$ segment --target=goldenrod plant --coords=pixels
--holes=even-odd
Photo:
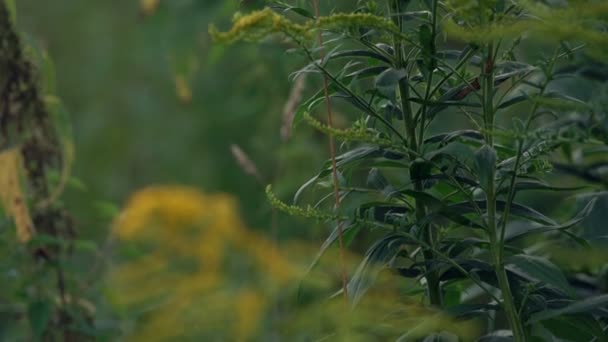
[[[1,283],[5,286],[0,297],[3,311],[0,327],[0,340],[91,340],[95,307],[79,289],[83,279],[70,269],[74,264],[74,254],[82,251],[81,246],[91,247],[90,242],[78,239],[73,218],[59,199],[71,178],[70,171],[74,153],[69,122],[64,108],[55,94],[52,62],[43,50],[25,43],[16,26],[16,7],[14,1],[0,1],[0,78],[2,86],[0,90],[0,211],[3,227],[0,240],[3,252]]]
[[[195,189],[182,186],[156,186],[140,190],[132,196],[113,225],[112,236],[123,246],[130,246],[130,253],[112,267],[107,282],[107,293],[112,302],[124,315],[124,338],[135,341],[163,341],[193,339],[241,341],[279,339],[298,340],[322,336],[336,340],[365,341],[376,336],[399,338],[403,327],[412,327],[409,337],[418,338],[424,336],[438,327],[452,329],[455,334],[466,339],[472,338],[478,328],[474,322],[463,324],[442,313],[426,308],[415,300],[397,302],[398,292],[386,290],[360,303],[363,310],[349,314],[342,301],[335,303],[314,300],[302,307],[285,309],[285,297],[292,296],[306,270],[303,256],[313,251],[304,243],[291,243],[280,248],[271,240],[254,232],[241,221],[235,199],[225,194],[204,194]],[[333,284],[325,278],[314,276],[308,284],[320,291],[327,291]],[[376,326],[378,315],[385,316],[381,328]],[[349,266],[355,261],[355,255],[348,255]],[[333,269],[322,265],[324,272]]]
[[[479,341],[500,340],[530,341],[545,340],[599,341],[606,337],[606,308],[608,301],[601,268],[586,269],[586,276],[596,280],[581,285],[581,269],[564,268],[558,250],[566,248],[584,253],[598,243],[586,230],[591,217],[605,217],[606,111],[601,91],[593,97],[572,90],[572,80],[585,85],[593,76],[604,90],[608,8],[604,1],[461,0],[406,0],[360,1],[332,12],[333,1],[322,2],[323,15],[318,14],[317,1],[273,1],[265,9],[235,16],[233,27],[224,32],[212,25],[209,32],[219,44],[243,41],[285,40],[297,46],[292,51],[307,59],[307,64],[292,75],[319,76],[328,83],[299,107],[293,124],[306,123],[342,142],[338,152],[295,194],[292,205],[279,200],[270,187],[266,190],[272,204],[286,213],[316,219],[335,227],[311,268],[337,240],[354,241],[365,232],[381,236],[370,246],[357,270],[349,270],[347,287],[336,290],[346,294],[355,314],[366,309],[358,305],[372,288],[380,267],[394,271],[393,281],[402,285],[401,303],[414,299],[424,301],[428,308],[465,322],[480,323]],[[337,128],[315,115],[328,100],[343,113],[351,126]],[[558,193],[544,198],[579,209],[559,212],[528,200],[544,193]],[[569,179],[568,184],[551,184],[556,174],[563,172],[578,174],[595,184]],[[576,159],[580,164],[592,157],[594,176],[571,164]],[[428,339],[449,340],[441,332],[450,328],[438,325]],[[404,327],[400,340],[409,340],[414,329]],[[334,186],[338,188],[340,207],[331,200]],[[579,286],[592,286],[591,293],[581,290]],[[304,199],[316,199],[309,205],[301,204]]]
[[[154,0],[72,2],[25,0],[0,0],[0,341],[582,341],[605,341],[608,334],[608,257],[606,225],[608,201],[608,3],[604,0],[224,0],[186,1]],[[75,140],[63,101],[75,110]],[[124,202],[123,209],[91,200],[101,197]],[[87,180],[83,183],[72,175],[76,139],[80,153],[73,172]],[[48,53],[57,56],[57,74]]]

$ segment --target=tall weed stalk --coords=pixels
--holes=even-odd
[[[607,295],[601,291],[583,295],[576,284],[577,271],[559,267],[560,249],[591,250],[594,244],[583,236],[585,218],[592,212],[601,187],[574,181],[564,187],[550,184],[562,154],[571,156],[571,149],[606,148],[606,139],[600,139],[606,113],[578,98],[558,81],[567,77],[585,83],[579,68],[571,66],[577,58],[597,59],[607,54],[599,44],[608,39],[600,33],[606,28],[607,7],[595,1],[582,1],[569,5],[552,5],[545,2],[505,0],[470,1],[456,0],[391,0],[383,1],[359,1],[347,11],[320,17],[316,0],[313,13],[300,2],[274,2],[268,9],[238,16],[230,31],[209,30],[216,40],[226,42],[282,37],[296,44],[307,64],[294,74],[320,75],[323,87],[301,105],[295,116],[295,124],[303,122],[341,142],[339,151],[331,145],[331,158],[296,192],[292,205],[281,202],[268,187],[269,200],[282,211],[336,224],[310,268],[314,267],[325,251],[338,241],[341,251],[363,231],[384,232],[367,251],[363,260],[344,286],[343,293],[355,307],[372,287],[380,269],[391,269],[395,281],[408,284],[409,296],[423,298],[430,306],[460,320],[477,320],[483,324],[479,336],[490,340],[511,335],[515,341],[578,337],[599,340],[605,335]],[[330,115],[327,125],[314,117],[320,104],[326,103],[328,112],[337,107],[348,127],[336,128]],[[541,213],[526,197],[550,192],[546,200],[573,208],[575,200],[584,204],[560,214],[556,205],[543,206]],[[302,206],[301,201],[316,198],[311,189],[322,193],[314,205]],[[441,327],[435,327],[428,334],[441,339]],[[558,322],[566,322],[577,332],[567,331]],[[411,337],[411,329],[400,336],[403,341]],[[573,19],[583,12],[585,20]],[[332,197],[336,198],[333,206],[326,202]]]

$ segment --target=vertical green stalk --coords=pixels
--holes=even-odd
[[[507,198],[505,209],[503,213],[501,232],[499,243],[501,244],[501,255],[504,254],[504,246],[505,242],[506,226],[515,195],[515,186],[524,151],[525,138],[518,139],[518,147],[512,175],[509,186],[509,191]],[[552,74],[558,55],[559,48],[554,54],[545,72],[545,79],[541,87],[537,96],[540,97],[544,96],[548,85],[552,79]],[[529,113],[522,133],[526,135],[530,127],[540,106],[540,102],[535,100]]]
[[[434,58],[436,53],[435,42],[437,34],[437,30],[438,0],[433,0],[432,5],[431,34],[432,44],[430,54],[431,52],[431,69],[433,70],[428,70],[428,77],[426,81],[426,85],[424,101],[422,106],[421,113],[421,117],[419,125],[419,136],[418,145],[422,147],[424,140],[424,135],[426,124],[428,105],[431,97],[432,91],[431,91],[433,80],[434,71],[436,63]]]
[[[488,230],[491,247],[491,254],[495,272],[503,298],[502,307],[506,315],[513,333],[514,338],[516,342],[526,341],[525,333],[515,305],[504,265],[503,252],[504,246],[499,240],[497,221],[497,211],[496,209],[497,197],[496,189],[494,180],[495,176],[495,169],[493,166],[491,177],[486,190],[486,201],[488,224]],[[482,68],[481,78],[482,84],[483,114],[485,126],[485,136],[486,144],[493,148],[494,144],[493,136],[495,112],[494,101],[494,66],[495,48],[493,43],[489,43],[487,47],[487,56],[484,64]]]
[[[491,247],[491,253],[493,261],[495,273],[498,281],[498,284],[502,294],[503,300],[502,306],[511,327],[515,341],[520,342],[526,340],[523,326],[519,317],[518,311],[515,305],[504,265],[502,245],[498,240],[497,220],[496,211],[496,199],[495,186],[492,181],[486,193],[488,224],[488,228]]]
[[[413,121],[413,113],[410,101],[409,100],[409,86],[407,78],[404,78],[399,81],[398,89],[400,98],[401,99],[403,120],[404,121],[406,137],[409,147],[413,151],[417,151],[415,124]],[[403,48],[400,37],[396,35],[393,36],[393,41],[395,56],[394,69],[404,69],[406,66],[405,60],[403,54]],[[401,32],[403,25],[402,18],[398,15],[401,10],[399,0],[391,0],[390,5],[390,14],[394,23],[398,26]]]
[[[494,117],[495,112],[493,100],[494,96],[494,45],[492,42],[488,44],[487,51],[487,56],[482,68],[481,80],[483,93],[482,95],[483,117],[484,121],[485,137],[486,143],[493,148],[493,139]]]
[[[412,152],[409,157],[412,161],[420,151],[420,146],[417,141],[416,136],[416,123],[414,118],[410,100],[408,79],[407,77],[400,80],[398,85],[398,89],[400,97],[406,136],[408,143],[408,147]],[[431,267],[427,267],[426,278],[428,295],[431,305],[442,307],[442,301],[439,274],[436,270],[432,270]],[[430,226],[426,226],[424,232],[424,241],[430,247],[423,252],[425,262],[432,262],[435,258],[434,250],[436,237],[435,232]],[[395,54],[395,69],[401,69],[406,68],[406,62],[403,55],[403,48],[401,43],[401,39],[398,35],[394,35],[393,39]],[[400,15],[402,11],[399,0],[391,0],[390,5],[390,12],[393,21],[399,28],[401,32],[404,24]],[[415,215],[418,222],[422,221],[426,215],[426,209],[421,201],[417,200],[415,202],[416,211]],[[422,183],[418,180],[413,180],[415,191],[423,191]],[[422,142],[422,128],[419,137]],[[434,0],[434,4],[438,1]]]

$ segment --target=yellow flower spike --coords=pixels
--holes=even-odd
[[[398,27],[389,19],[368,13],[338,13],[330,16],[320,17],[317,21],[308,23],[311,27],[315,27],[319,29],[333,29],[355,27],[368,27],[395,33],[400,31]]]
[[[23,172],[21,154],[19,148],[13,148],[0,153],[0,204],[4,209],[8,217],[13,217],[17,231],[17,240],[22,243],[28,242],[35,234],[35,230],[20,182],[20,177]]]
[[[212,38],[216,41],[226,43],[232,43],[240,40],[251,41],[256,41],[265,38],[270,35],[280,33],[292,38],[304,41],[312,40],[314,30],[319,29],[329,30],[333,29],[357,27],[368,27],[395,33],[400,31],[392,21],[382,17],[366,13],[340,13],[325,17],[321,17],[317,20],[309,20],[302,24],[295,23],[268,8],[263,10],[256,11],[244,16],[235,16],[231,30],[224,32],[219,32],[214,25],[210,25],[209,32]]]

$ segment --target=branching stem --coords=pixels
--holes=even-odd
[[[417,139],[416,130],[416,121],[413,115],[409,92],[409,81],[407,76],[399,81],[398,88],[405,127],[408,148],[417,153],[410,153],[410,159],[414,160],[420,151],[423,140],[424,132],[424,124],[422,124]],[[438,271],[431,266],[427,266],[426,275],[425,275],[429,300],[432,305],[442,307],[442,299],[439,275]],[[425,227],[421,227],[424,231],[424,236],[425,244],[430,248],[425,248],[423,253],[425,262],[429,265],[436,259],[434,250],[436,237],[436,232],[430,224]],[[397,69],[405,69],[407,66],[403,54],[403,48],[400,35],[395,34],[393,39],[395,54],[395,63],[394,67]],[[402,11],[399,0],[391,0],[390,5],[391,17],[401,33],[403,28]],[[420,200],[415,201],[416,207],[415,214],[417,222],[421,222],[427,215],[424,205]],[[423,187],[421,181],[416,179],[412,179],[415,191],[423,191]],[[438,0],[433,0],[433,6],[434,10],[433,19],[433,26],[436,26],[436,13]],[[432,71],[428,79],[429,84],[432,82]],[[430,95],[430,85],[428,85],[426,95]],[[436,29],[432,28],[433,40]]]
[[[494,170],[491,176],[490,181],[486,190],[487,214],[488,231],[494,268],[500,290],[502,294],[502,306],[511,327],[515,341],[518,342],[526,341],[526,335],[516,307],[514,301],[504,264],[503,255],[504,246],[500,243],[498,236],[497,217],[497,195]],[[492,42],[487,45],[487,55],[484,63],[482,67],[481,78],[482,82],[483,114],[486,133],[485,134],[486,144],[493,148],[494,144],[493,134],[496,109],[494,105],[494,67],[496,52],[494,44]]]

